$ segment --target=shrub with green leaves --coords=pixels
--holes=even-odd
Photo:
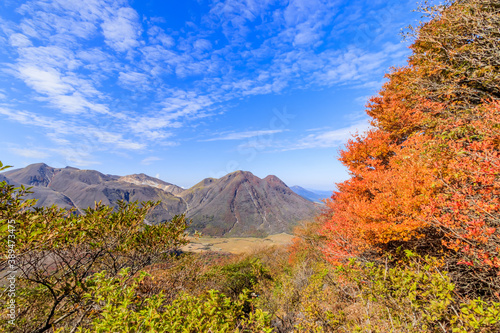
[[[452,316],[451,322],[452,326],[452,332],[457,333],[480,332],[500,332],[500,302],[495,302],[487,303],[479,298],[460,304],[460,310]]]
[[[442,263],[437,259],[430,257],[419,257],[410,251],[406,250],[406,258],[397,262],[394,267],[370,262],[362,263],[353,259],[349,264],[338,269],[339,277],[343,276],[347,284],[352,283],[351,288],[356,298],[362,302],[366,315],[360,320],[351,324],[353,331],[363,332],[372,330],[382,332],[389,329],[396,332],[495,332],[500,331],[500,303],[492,302],[486,302],[480,299],[458,301],[454,292],[455,287],[446,271],[442,270]]]
[[[15,222],[15,267],[10,268],[17,271],[18,303],[18,314],[15,325],[7,325],[7,316],[0,317],[0,325],[8,330],[17,331],[42,332],[65,325],[76,327],[84,322],[93,305],[84,302],[82,296],[87,290],[87,281],[94,273],[104,270],[111,276],[115,276],[123,268],[127,267],[134,273],[158,261],[169,257],[171,250],[187,243],[185,230],[189,224],[184,215],[176,216],[169,222],[151,226],[144,223],[145,215],[159,203],[155,202],[135,203],[118,202],[118,210],[96,202],[95,208],[88,208],[79,216],[73,211],[53,207],[34,208],[35,200],[25,200],[24,196],[30,191],[23,186],[17,188],[2,180],[0,184],[0,244],[5,250],[9,245],[7,226],[11,220]],[[7,298],[1,297],[0,302],[1,311],[5,314]],[[0,267],[6,267],[8,257],[1,257]],[[5,168],[0,163],[0,169]]]
[[[254,257],[247,257],[240,260],[219,266],[214,266],[210,271],[205,274],[204,278],[206,279],[219,281],[218,284],[220,290],[232,298],[236,298],[246,289],[253,290],[258,283],[265,280],[269,280],[272,278],[267,267],[265,267],[259,259]]]
[[[138,289],[147,273],[142,272],[127,286],[127,281],[129,277],[128,270],[123,270],[117,278],[107,278],[105,272],[96,274],[89,282],[89,292],[85,294],[85,298],[92,304],[100,304],[100,307],[95,309],[92,315],[92,321],[88,328],[82,329],[78,332],[187,332],[272,332],[269,314],[257,309],[253,311],[244,311],[252,301],[249,297],[249,291],[244,291],[235,302],[216,290],[211,290],[199,296],[182,295],[168,305],[162,293],[144,299],[139,296]]]

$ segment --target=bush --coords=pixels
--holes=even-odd
[[[441,269],[443,265],[442,261],[429,257],[419,257],[410,251],[406,251],[406,258],[398,262],[394,267],[371,263],[363,263],[353,260],[346,266],[339,267],[337,271],[339,280],[344,281],[344,287],[349,289],[364,309],[365,315],[357,318],[356,322],[349,324],[350,329],[357,331],[374,330],[372,331],[416,332],[495,332],[500,330],[500,303],[492,302],[486,302],[480,299],[460,301],[456,299],[454,291],[455,287],[447,273]]]
[[[271,332],[269,315],[259,309],[248,312],[243,311],[251,301],[248,290],[243,292],[235,302],[216,290],[211,290],[200,296],[191,296],[187,294],[183,294],[168,305],[162,293],[148,298],[140,298],[136,291],[147,273],[141,272],[131,285],[126,284],[129,277],[128,270],[123,270],[117,278],[106,278],[106,272],[98,273],[89,281],[92,285],[85,297],[91,304],[102,304],[102,306],[93,313],[91,322],[88,328],[83,329],[79,332],[222,332]]]
[[[218,288],[223,292],[233,298],[237,298],[245,289],[253,290],[258,283],[264,280],[269,280],[272,278],[268,269],[261,263],[260,259],[253,257],[247,257],[240,260],[222,265],[213,267],[204,277],[204,279],[218,281]]]

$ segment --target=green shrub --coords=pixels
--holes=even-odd
[[[230,263],[220,266],[215,266],[205,275],[204,279],[214,280],[218,280],[219,289],[226,294],[234,298],[238,297],[245,289],[254,290],[257,283],[264,280],[268,280],[272,279],[268,268],[261,263],[260,259],[253,257],[247,257],[242,260]]]
[[[495,302],[487,303],[479,298],[461,304],[459,313],[453,316],[452,317],[452,332],[457,333],[480,332],[500,332],[500,302]]]
[[[80,332],[197,332],[272,332],[270,325],[270,315],[258,309],[247,313],[243,309],[251,302],[247,290],[238,296],[238,300],[234,301],[214,289],[198,297],[185,294],[181,295],[170,304],[167,304],[162,293],[144,299],[138,296],[137,290],[147,273],[142,272],[131,284],[127,285],[129,277],[128,270],[123,270],[117,278],[106,278],[106,272],[98,273],[90,282],[89,292],[84,296],[93,303],[102,305],[94,312],[90,326],[84,329],[80,329]]]
[[[132,272],[136,272],[154,263],[168,259],[171,251],[187,243],[185,230],[189,224],[184,215],[174,216],[171,221],[162,224],[151,226],[144,224],[144,219],[148,211],[154,208],[159,202],[131,203],[119,201],[117,210],[97,202],[94,208],[87,208],[82,215],[76,215],[74,210],[64,210],[55,206],[38,208],[34,207],[36,200],[25,200],[24,196],[30,191],[23,186],[17,188],[2,181],[0,185],[0,245],[6,254],[12,248],[16,258],[10,262],[7,256],[0,257],[0,267],[8,267],[12,271],[16,271],[16,294],[17,313],[15,325],[8,325],[7,297],[0,297],[0,324],[3,329],[15,331],[42,332],[66,325],[70,327],[84,323],[87,315],[94,304],[84,303],[82,296],[86,291],[88,279],[95,273],[104,270],[113,277],[123,268],[128,267]],[[0,169],[4,168],[0,161]]]
[[[352,329],[356,331],[378,331],[382,332],[388,329],[395,332],[496,332],[500,331],[500,303],[492,302],[485,302],[481,299],[457,301],[454,291],[455,287],[446,272],[441,270],[441,263],[435,258],[417,256],[410,251],[406,251],[406,258],[398,263],[395,267],[371,263],[361,263],[353,260],[346,266],[339,268],[339,273],[350,282],[355,284],[354,290],[357,298],[361,301],[365,309],[365,318],[352,325]]]

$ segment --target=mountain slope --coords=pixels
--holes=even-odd
[[[31,164],[24,168],[7,171],[2,174],[9,179],[18,183],[22,184],[47,187],[53,177],[55,169],[43,163],[39,163],[35,164]]]
[[[145,173],[136,174],[120,177],[117,179],[120,181],[132,183],[138,185],[146,185],[158,188],[167,192],[169,192],[175,195],[182,193],[184,189],[178,186],[144,174]]]
[[[76,208],[76,205],[72,202],[70,198],[63,194],[48,188],[39,186],[33,186],[30,190],[32,193],[27,194],[24,198],[27,199],[38,199],[34,207],[49,207],[55,205],[61,208],[69,209]],[[22,184],[21,183],[8,178],[4,175],[0,173],[0,182],[5,181],[10,185],[18,187]],[[41,180],[44,178],[40,178],[33,181],[36,182]]]

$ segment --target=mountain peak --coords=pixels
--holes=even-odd
[[[50,167],[48,165],[42,162],[41,163],[37,163],[31,164],[27,166],[26,167],[26,168],[37,167],[43,167],[45,168]]]
[[[8,178],[23,184],[39,186],[47,186],[50,182],[54,174],[55,169],[51,167],[44,163],[36,163],[26,166],[25,168],[10,170],[4,173]]]
[[[257,183],[261,181],[261,179],[250,172],[248,171],[247,171],[238,170],[231,173],[230,173],[219,179],[219,181],[224,182],[231,182],[238,181],[236,182],[247,181],[253,183]]]
[[[274,186],[283,186],[288,187],[281,179],[274,175],[267,175],[263,180]]]
[[[238,170],[236,171],[235,171],[226,175],[225,177],[243,176],[248,177],[257,177],[250,172],[248,171]]]
[[[311,202],[294,193],[277,176],[267,176],[264,180],[247,171],[238,170],[218,179],[208,178],[192,187],[181,194],[182,198],[189,203],[187,217],[193,221],[192,228],[199,230],[206,234],[220,236],[225,235],[229,236],[242,235],[263,236],[271,233],[290,232],[293,225],[300,220],[309,218],[317,212],[317,207]]]
[[[269,175],[265,177],[264,180],[271,182],[281,181],[277,176],[273,175]]]
[[[289,188],[297,194],[313,202],[324,204],[323,200],[331,197],[333,191],[329,191],[309,190],[299,186],[295,185],[296,186],[292,186]]]

